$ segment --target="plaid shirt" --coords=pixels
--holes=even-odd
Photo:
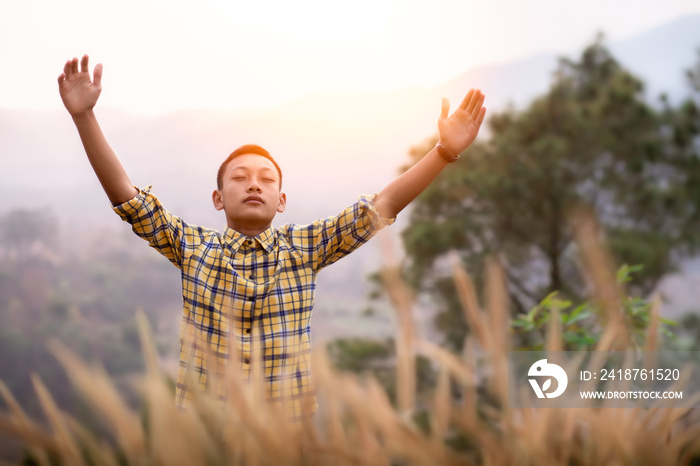
[[[115,212],[125,221],[131,224],[134,232],[181,270],[183,317],[180,335],[180,363],[176,391],[176,404],[182,408],[193,396],[187,381],[195,380],[201,388],[206,387],[208,371],[215,370],[219,376],[229,361],[229,355],[238,354],[244,378],[249,377],[251,365],[261,359],[263,364],[268,400],[291,399],[292,418],[298,419],[301,414],[303,396],[312,395],[310,384],[310,320],[314,303],[317,272],[350,253],[368,240],[383,226],[393,223],[394,219],[382,219],[374,208],[374,196],[360,196],[357,202],[337,215],[305,226],[285,225],[279,228],[269,228],[255,237],[247,237],[228,227],[221,233],[214,230],[190,225],[166,210],[148,187],[126,203],[114,207]],[[258,342],[262,357],[251,352]]]

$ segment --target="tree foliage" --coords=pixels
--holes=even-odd
[[[675,110],[668,105],[658,111],[645,100],[643,82],[621,66],[598,38],[575,60],[561,58],[548,92],[520,111],[512,107],[489,117],[487,136],[468,149],[461,162],[450,167],[415,201],[408,226],[402,235],[409,260],[408,275],[416,286],[433,291],[443,310],[436,321],[454,347],[460,347],[466,330],[451,283],[438,273],[444,254],[455,249],[472,275],[478,278],[485,257],[498,255],[508,276],[510,298],[517,312],[526,312],[552,292],[558,291],[563,299],[583,300],[586,287],[580,274],[568,215],[582,206],[594,208],[615,258],[621,263],[644,265],[629,286],[638,294],[651,291],[661,277],[674,268],[680,254],[692,249],[700,209],[699,166],[697,162],[697,105],[691,100]],[[414,161],[436,142],[434,138],[410,151]],[[699,71],[695,69],[694,80],[697,89]]]
[[[57,240],[58,229],[56,219],[47,212],[17,210],[0,218],[0,311],[3,321],[0,331],[0,379],[8,386],[29,413],[38,414],[41,408],[32,390],[31,374],[38,374],[50,388],[63,410],[80,415],[81,404],[70,392],[67,381],[55,358],[48,351],[47,342],[54,340],[61,342],[87,360],[102,365],[107,372],[125,385],[129,376],[144,367],[134,315],[137,308],[143,309],[159,329],[158,340],[159,351],[167,356],[177,355],[176,332],[171,330],[178,321],[170,316],[179,314],[180,307],[177,281],[167,281],[172,267],[156,255],[131,254],[115,249],[108,243],[104,244],[98,255],[87,249],[81,252],[65,249],[66,242]]]
[[[51,245],[55,236],[57,222],[53,215],[44,211],[38,210],[15,209],[0,217],[0,248],[8,252],[19,253],[21,254],[26,253],[29,248],[39,243]]]
[[[522,346],[518,349],[530,351],[540,351],[545,349],[546,334],[553,316],[557,314],[562,334],[563,351],[593,351],[598,343],[604,330],[599,318],[603,313],[594,302],[586,301],[574,306],[572,301],[564,299],[556,291],[551,293],[528,312],[519,315],[511,321],[511,327],[515,338]],[[631,336],[631,348],[645,348],[648,328],[650,324],[652,303],[648,299],[624,295],[620,298],[625,327]],[[631,281],[633,274],[641,271],[641,267],[624,265],[617,272],[617,283],[621,286]],[[677,323],[668,319],[660,317],[660,328],[664,335],[670,339],[676,338],[674,334],[669,327],[675,327]]]

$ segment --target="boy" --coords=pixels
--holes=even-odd
[[[246,378],[256,360],[263,364],[267,396],[270,400],[291,399],[292,418],[301,417],[302,398],[311,394],[309,379],[310,319],[313,306],[316,275],[321,269],[353,251],[396,217],[449,163],[454,162],[476,137],[485,116],[484,95],[478,90],[470,90],[456,111],[448,118],[449,102],[444,98],[438,124],[440,141],[425,157],[374,196],[359,196],[359,201],[336,216],[304,226],[290,225],[274,228],[270,225],[276,213],[285,211],[286,197],[282,190],[282,172],[273,158],[262,147],[250,145],[237,149],[221,165],[212,197],[215,208],[224,211],[227,223],[223,234],[206,228],[192,226],[166,211],[150,190],[134,187],[98,125],[93,109],[101,91],[102,64],[96,65],[91,80],[86,54],[79,63],[77,58],[67,61],[58,79],[60,95],[77,128],[89,160],[115,211],[143,238],[181,270],[183,305],[183,321],[180,340],[180,366],[176,390],[176,404],[181,407],[192,398],[191,380],[201,387],[206,386],[208,371],[218,374],[234,354]]]

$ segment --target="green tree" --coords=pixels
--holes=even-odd
[[[681,208],[678,180],[683,177],[682,167],[687,161],[681,150],[671,151],[668,115],[655,109],[645,101],[643,83],[620,65],[602,43],[600,36],[577,60],[561,59],[548,92],[537,98],[524,110],[510,108],[489,118],[489,137],[470,147],[460,163],[450,166],[414,203],[409,225],[402,234],[409,261],[407,273],[414,285],[433,292],[442,309],[436,322],[454,348],[460,347],[466,330],[450,278],[437,274],[445,254],[455,249],[478,283],[484,258],[497,254],[505,265],[511,301],[518,313],[526,312],[555,290],[565,299],[582,300],[585,287],[579,272],[569,219],[570,211],[580,206],[594,207],[616,260],[622,263],[640,264],[644,266],[629,285],[631,293],[648,293],[675,264],[675,253],[687,245],[689,218],[698,213],[697,204],[684,203]],[[410,151],[414,160],[425,151],[425,146]],[[434,138],[425,145],[434,145]]]
[[[685,221],[682,232],[685,236],[686,244],[691,251],[697,248],[700,243],[700,237],[698,233],[700,226],[700,170],[700,51],[699,48],[697,61],[692,69],[687,70],[686,75],[690,92],[688,97],[675,108],[671,106],[665,96],[662,97],[665,126],[664,129],[667,135],[667,143],[666,150],[670,159],[675,163],[675,167],[678,174],[672,187],[675,201],[672,206],[676,215]]]

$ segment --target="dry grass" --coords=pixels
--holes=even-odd
[[[313,352],[314,382],[321,408],[317,414],[296,425],[288,422],[282,408],[263,402],[261,382],[245,384],[239,375],[229,370],[223,380],[231,402],[223,407],[210,393],[199,393],[189,411],[181,412],[174,407],[172,393],[159,370],[145,320],[140,323],[148,368],[139,385],[144,401],[144,413],[134,412],[127,406],[104,372],[87,366],[57,343],[51,347],[75,386],[112,434],[110,441],[99,439],[58,408],[39,379],[33,381],[48,421],[49,429],[28,418],[2,383],[0,390],[10,411],[0,415],[0,432],[22,439],[37,464],[95,465],[388,465],[393,464],[440,465],[646,465],[691,464],[692,458],[700,458],[700,426],[690,420],[692,400],[687,400],[688,408],[662,409],[624,408],[538,409],[508,407],[507,370],[509,312],[501,269],[495,262],[488,265],[485,307],[480,305],[469,276],[455,264],[454,276],[472,334],[467,340],[463,357],[417,338],[411,320],[411,302],[395,268],[386,269],[385,281],[398,314],[397,357],[397,406],[393,406],[379,384],[371,379],[361,383],[354,375],[334,372],[322,350]],[[621,321],[610,266],[592,220],[582,215],[577,221],[578,242],[596,296],[606,313],[607,330],[598,349],[621,349],[621,342],[629,341]],[[436,388],[431,401],[429,434],[416,427],[411,417],[416,405],[415,355],[424,354],[439,368]],[[561,333],[555,324],[549,330],[547,343],[550,350],[561,349]],[[658,302],[649,334],[647,350],[655,350]]]

